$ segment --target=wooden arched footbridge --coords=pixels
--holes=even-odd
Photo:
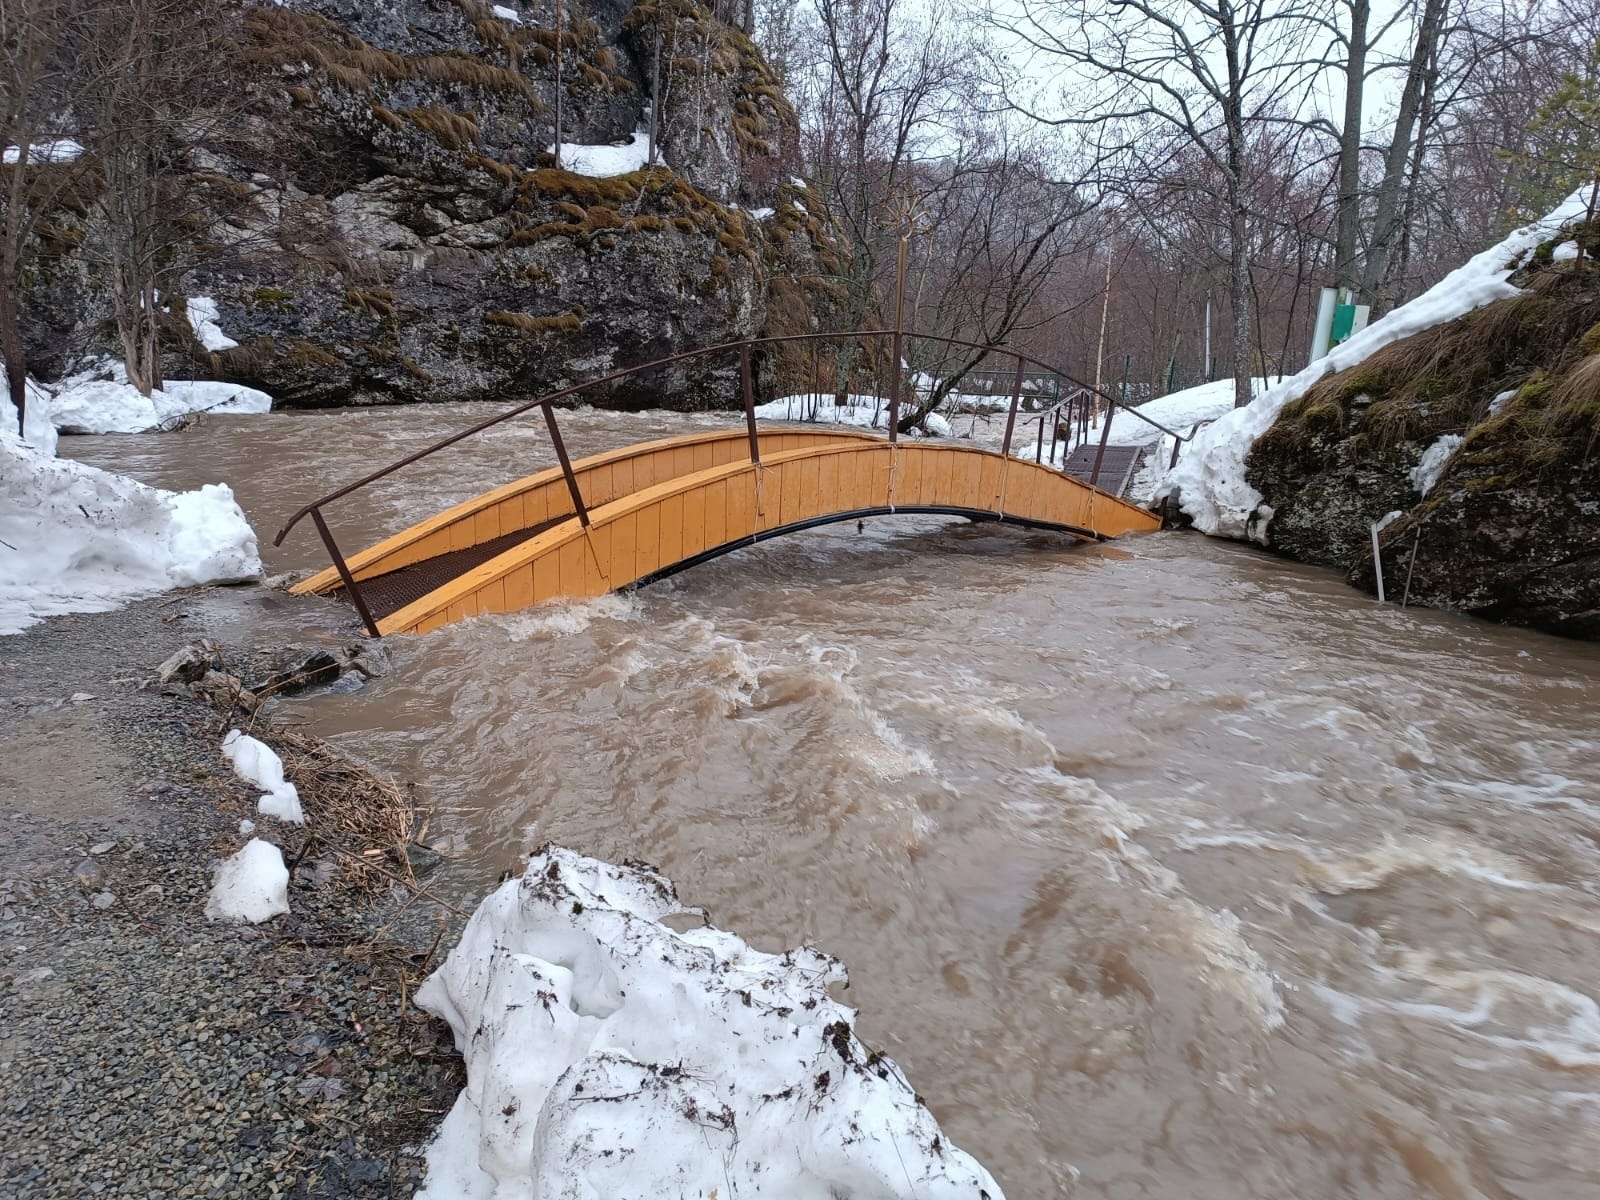
[[[752,351],[764,342],[746,342],[652,363],[532,402],[468,430],[305,506],[278,534],[275,545],[305,516],[312,517],[334,564],[293,589],[300,594],[338,595],[353,601],[370,633],[425,632],[476,614],[514,611],[557,597],[587,598],[650,581],[767,538],[828,523],[884,514],[935,513],[1049,529],[1092,541],[1159,527],[1158,517],[1083,479],[1011,455],[1025,359],[1021,355],[1001,452],[986,450],[958,440],[901,440],[897,435],[897,379],[888,404],[888,436],[801,426],[759,428],[754,415]],[[321,511],[326,505],[406,465],[533,408],[541,408],[560,464],[456,505],[348,558],[341,555]],[[746,427],[639,444],[573,462],[567,454],[552,403],[586,387],[707,353],[739,351],[745,396]]]

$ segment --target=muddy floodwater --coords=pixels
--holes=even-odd
[[[1152,534],[1101,547],[962,521],[899,517],[816,530],[738,552],[631,596],[473,620],[422,638],[390,639],[398,670],[358,693],[299,703],[319,732],[417,783],[451,863],[435,886],[472,903],[530,848],[550,839],[596,856],[654,861],[720,924],[771,950],[810,941],[845,960],[863,1039],[897,1059],[953,1139],[988,1165],[1012,1197],[1596,1199],[1600,1184],[1600,648],[1372,601],[1326,573],[1192,535]],[[256,524],[271,569],[324,565],[309,528],[275,552],[269,536],[299,503],[483,414],[456,407],[215,419],[173,436],[64,439],[62,451],[170,487],[227,479]],[[328,516],[350,551],[460,498],[551,462],[547,438],[528,424],[397,477]],[[256,591],[194,602],[272,638],[349,621],[345,610]],[[564,421],[573,454],[721,424],[724,418],[576,413]]]

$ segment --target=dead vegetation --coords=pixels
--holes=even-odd
[[[485,314],[484,321],[488,324],[517,330],[524,333],[539,335],[554,333],[577,333],[582,327],[582,310],[576,307],[566,313],[550,316],[535,316],[530,314],[502,311],[492,311]]]

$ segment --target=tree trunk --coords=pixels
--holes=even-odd
[[[1380,185],[1370,247],[1362,276],[1361,296],[1370,303],[1376,303],[1389,266],[1389,258],[1398,239],[1398,221],[1413,138],[1426,89],[1431,85],[1431,74],[1436,71],[1436,52],[1442,32],[1447,0],[1424,0],[1424,7],[1397,114],[1393,136],[1386,153],[1384,177]]]
[[[18,435],[25,438],[25,425],[27,394],[27,374],[25,354],[21,339],[11,279],[0,281],[0,334],[0,354],[4,357],[10,398],[17,411]]]
[[[1358,258],[1361,208],[1360,179],[1360,159],[1368,28],[1370,0],[1350,0],[1349,54],[1345,72],[1346,92],[1339,152],[1337,215],[1335,253],[1335,285],[1355,292],[1361,285],[1361,271]]]

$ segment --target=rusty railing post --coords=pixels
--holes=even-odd
[[[1002,448],[1002,457],[1009,457],[1012,444],[1015,423],[1020,403],[1023,378],[1024,361],[1018,355],[1017,367]]]
[[[740,345],[740,366],[744,408],[746,416],[751,463],[760,465],[760,456],[755,412],[752,370],[752,345],[747,341]]]
[[[1117,405],[1113,402],[1108,403],[1104,418],[1099,446],[1094,461],[1089,482],[1092,488],[1098,487],[1098,480],[1102,462],[1108,442],[1113,416]]]
[[[552,405],[546,402],[542,407],[551,439],[579,520],[586,529],[590,524],[588,512],[583,500],[580,489],[555,418]]]
[[[345,588],[370,635],[376,639],[382,636],[349,569],[347,564],[331,534],[319,508],[313,507],[310,514]]]
[[[888,425],[888,435],[891,442],[897,442],[902,371],[901,360],[903,332],[897,327],[893,334]]]

